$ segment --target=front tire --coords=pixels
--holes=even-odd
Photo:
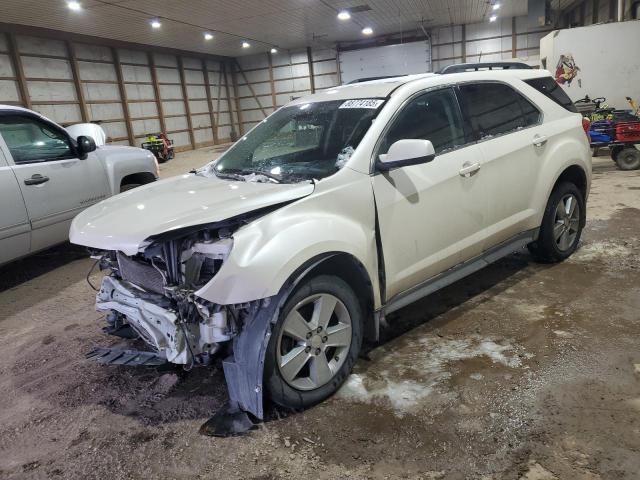
[[[296,409],[307,408],[324,400],[337,391],[352,370],[361,349],[363,314],[359,300],[347,283],[335,276],[323,275],[305,281],[293,291],[281,311],[272,332],[265,359],[264,383],[271,400],[280,406]]]
[[[548,201],[537,241],[529,244],[529,250],[536,260],[548,263],[559,262],[569,257],[577,248],[586,219],[586,212],[583,194],[572,182],[561,182],[553,191]]]

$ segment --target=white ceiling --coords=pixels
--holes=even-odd
[[[372,26],[376,35],[401,32],[416,33],[422,22],[425,28],[446,25],[487,21],[490,14],[490,1],[486,0],[213,0],[79,0],[84,8],[79,12],[73,12],[66,7],[66,0],[0,0],[0,20],[5,23],[28,25],[124,41],[221,55],[236,56],[266,51],[272,47],[287,48],[330,44],[341,41],[350,41],[364,38],[360,31],[363,26]],[[502,5],[498,12],[499,16],[524,15],[527,11],[527,0],[499,0]],[[367,4],[372,10],[352,14],[352,19],[344,22],[336,18],[337,10]],[[149,21],[153,16],[161,17],[162,27],[156,31],[150,27]],[[205,41],[203,35],[205,29],[215,34],[214,40]],[[246,38],[251,44],[250,48],[242,49],[239,44]]]

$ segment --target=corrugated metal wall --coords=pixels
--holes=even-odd
[[[222,62],[189,57],[65,41],[47,38],[0,33],[0,103],[18,105],[33,109],[63,125],[89,121],[100,122],[112,143],[140,145],[147,133],[167,132],[179,150],[227,142],[231,139],[233,102],[226,97],[230,87],[225,83],[224,66]]]
[[[309,49],[298,50],[239,57],[234,64],[233,72],[236,79],[237,96],[241,114],[242,134],[277,108],[298,97],[309,94],[315,91],[333,87],[339,84],[336,53],[336,49]]]

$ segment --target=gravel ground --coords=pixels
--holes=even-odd
[[[93,310],[93,293],[84,280],[91,263],[82,249],[65,245],[0,268],[0,478],[29,478],[126,479],[130,478],[327,479],[638,479],[640,461],[640,172],[620,172],[607,157],[596,158],[587,225],[579,252],[560,265],[536,265],[526,252],[517,253],[393,315],[382,344],[369,348],[340,392],[323,404],[302,413],[284,416],[272,410],[271,419],[246,436],[223,439],[199,435],[199,426],[227,400],[220,365],[188,372],[100,366],[83,358],[93,346],[114,343],[100,332],[100,315]],[[182,173],[219,155],[220,148],[184,153],[161,167],[163,176]]]

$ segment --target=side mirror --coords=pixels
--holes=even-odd
[[[96,146],[95,142],[92,137],[86,136],[78,136],[77,139],[77,145],[78,155],[81,160],[85,160],[90,152],[96,151]]]
[[[376,163],[377,170],[382,171],[387,171],[401,167],[426,163],[432,161],[435,157],[435,151],[432,142],[428,140],[414,139],[403,139],[397,141],[391,145],[387,154],[380,154]]]

